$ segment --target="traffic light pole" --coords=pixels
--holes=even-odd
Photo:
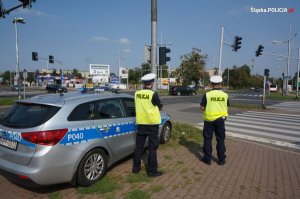
[[[152,73],[156,74],[157,76],[157,63],[156,59],[157,45],[157,8],[157,0],[151,0],[151,59]],[[155,91],[157,91],[157,79],[156,77],[154,82],[153,89]]]
[[[218,75],[221,75],[221,69],[222,55],[223,41],[224,30],[224,26],[222,26],[221,33],[220,43],[219,56],[218,71]]]
[[[296,99],[298,99],[299,85],[300,87],[299,82],[299,74],[300,60],[300,48],[298,48],[298,59],[297,70],[296,85]]]
[[[265,109],[266,108],[265,103],[265,93],[266,85],[265,87],[266,83],[266,75],[264,75],[264,79],[263,83],[264,85],[263,86],[263,90],[262,103],[262,108]]]

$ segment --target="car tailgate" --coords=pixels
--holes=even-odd
[[[28,165],[31,159],[34,154],[36,149],[34,144],[30,143],[29,143],[21,138],[21,133],[19,132],[8,131],[0,128],[0,161],[4,160],[10,162],[17,164],[24,165]]]

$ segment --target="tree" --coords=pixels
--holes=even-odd
[[[150,64],[148,63],[143,63],[141,66],[141,77],[147,74],[152,72],[152,68]]]
[[[167,65],[163,65],[159,67],[157,73],[158,71],[158,77],[164,78],[168,78],[169,68]]]
[[[75,67],[72,72],[72,74],[76,77],[80,79],[82,78],[82,75]]]
[[[57,72],[56,69],[54,69],[51,74],[51,76],[57,76]]]
[[[232,88],[237,89],[255,87],[260,87],[263,85],[262,80],[263,82],[263,78],[258,75],[251,76],[251,70],[249,66],[247,65],[243,65],[239,67],[233,65],[232,69],[227,68],[222,75],[224,80],[224,85],[227,85],[228,87],[228,70],[229,72],[229,86]]]
[[[114,77],[113,78],[118,76],[113,72],[111,72],[110,75],[110,77]]]
[[[34,72],[28,72],[28,74],[27,81],[31,83],[34,82],[35,78],[34,77]]]
[[[5,71],[2,76],[3,78],[4,85],[5,84],[11,84],[11,82],[12,82],[10,78],[12,77],[10,73],[10,71]]]
[[[139,83],[142,76],[142,69],[137,67],[134,69],[129,69],[128,75],[129,81],[129,83],[133,84],[137,84]]]
[[[200,54],[202,50],[195,48],[193,48],[191,53],[190,54],[186,54],[180,57],[181,61],[180,67],[175,70],[175,74],[177,78],[177,82],[182,84],[183,85],[189,85],[193,82],[195,83],[195,87],[197,88],[199,83],[199,80],[203,80],[207,78],[208,74],[205,71],[205,67],[207,56],[208,55],[204,55]]]

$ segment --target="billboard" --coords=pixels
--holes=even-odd
[[[126,78],[124,79],[128,78],[128,69],[124,68],[125,67],[120,67],[119,71],[120,77],[121,78]]]
[[[90,64],[90,75],[93,76],[105,76],[109,77],[109,65],[99,64]]]
[[[92,79],[93,83],[105,83],[109,82],[109,78],[110,74],[109,70],[110,66],[109,65],[99,64],[90,64],[90,74],[93,78]]]

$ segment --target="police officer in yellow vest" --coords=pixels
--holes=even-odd
[[[228,114],[228,108],[229,104],[228,95],[219,88],[221,88],[222,78],[221,76],[212,76],[210,79],[212,90],[206,93],[203,97],[200,106],[200,110],[204,111],[203,116],[204,123],[203,134],[204,141],[203,148],[203,153],[204,155],[201,161],[211,166],[212,152],[212,142],[213,132],[215,132],[216,139],[217,143],[216,150],[217,150],[218,162],[219,165],[224,165],[225,163],[226,156],[225,154],[226,150],[224,141],[226,136],[225,133],[225,121]]]
[[[146,75],[141,78],[144,84],[144,88],[142,90],[136,91],[135,96],[135,104],[136,118],[136,122],[138,126],[138,130],[136,138],[136,144],[134,156],[133,160],[133,164],[132,173],[138,173],[141,168],[141,157],[144,147],[145,141],[148,136],[149,139],[149,150],[147,170],[147,175],[150,177],[157,177],[163,174],[157,170],[158,165],[157,160],[157,150],[159,143],[158,132],[161,121],[161,117],[160,112],[162,106],[161,102],[157,93],[151,90],[153,86],[154,80],[156,76],[154,73],[151,73]]]

